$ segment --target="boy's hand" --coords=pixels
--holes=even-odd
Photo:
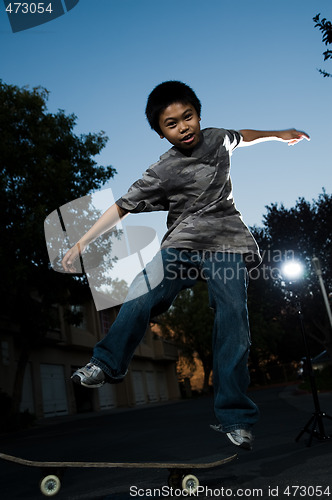
[[[84,250],[84,248],[80,243],[76,243],[71,249],[67,251],[61,262],[63,267],[66,272],[75,273],[77,272],[77,269],[76,269],[74,264],[76,260],[80,257]]]
[[[287,142],[289,146],[295,145],[296,144],[302,140],[305,139],[309,141],[310,141],[310,139],[309,135],[302,131],[298,131],[295,129],[289,129],[291,130],[280,131],[279,133],[279,137],[282,141]]]

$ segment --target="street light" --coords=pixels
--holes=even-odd
[[[320,262],[318,258],[314,255],[312,259],[312,263],[314,267],[317,276],[320,284],[321,290],[328,315],[331,328],[332,328],[332,316],[331,309],[328,296],[326,291],[324,282],[322,276],[322,272]]]
[[[288,279],[290,281],[297,280],[304,275],[304,267],[302,263],[300,261],[296,260],[287,260],[282,266],[282,270],[281,268],[282,275]]]
[[[310,436],[307,446],[311,446],[313,436],[322,441],[331,438],[331,436],[326,435],[324,427],[323,418],[327,418],[332,420],[332,417],[321,411],[320,405],[318,397],[316,383],[311,360],[311,356],[308,344],[303,318],[302,307],[298,287],[294,294],[296,299],[296,305],[300,323],[303,342],[305,350],[309,379],[315,410],[312,416],[296,438],[295,441],[299,441],[303,434],[307,432]],[[300,262],[295,260],[291,260],[284,263],[281,269],[282,276],[291,284],[295,283],[304,275],[304,265]]]

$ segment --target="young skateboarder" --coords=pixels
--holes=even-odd
[[[94,239],[114,227],[126,214],[159,210],[168,211],[167,228],[160,250],[165,275],[159,284],[142,295],[139,291],[145,282],[147,274],[152,276],[158,260],[154,259],[132,283],[128,296],[106,337],[95,346],[91,360],[86,366],[76,371],[72,377],[73,381],[86,387],[99,387],[106,382],[114,383],[122,380],[126,374],[130,361],[148,326],[150,318],[167,310],[180,290],[193,286],[199,278],[207,281],[211,306],[216,313],[212,340],[214,360],[213,367],[214,401],[215,414],[219,423],[211,428],[225,434],[233,444],[251,450],[253,439],[252,428],[258,418],[258,408],[247,394],[249,376],[247,364],[250,345],[250,336],[247,307],[248,268],[259,265],[260,259],[258,247],[234,203],[230,175],[230,158],[235,148],[269,140],[278,140],[293,145],[305,138],[309,140],[308,134],[293,129],[280,131],[230,130],[215,128],[200,129],[201,104],[193,90],[183,82],[169,81],[157,86],[148,97],[146,115],[151,128],[162,138],[166,138],[172,147],[131,186],[128,192],[106,211],[92,227],[63,257],[63,266],[66,271],[75,271],[74,261]]]

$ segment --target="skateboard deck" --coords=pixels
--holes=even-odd
[[[168,480],[168,486],[175,488],[180,488],[190,493],[194,493],[197,489],[199,485],[198,477],[190,473],[191,470],[217,468],[237,458],[237,454],[224,458],[212,461],[200,462],[196,461],[192,462],[103,462],[65,461],[38,461],[30,460],[2,453],[0,453],[0,459],[15,463],[20,465],[40,468],[43,472],[43,476],[40,482],[40,490],[46,496],[53,496],[57,494],[61,486],[60,478],[65,468],[126,468],[149,469],[166,469],[170,472]]]

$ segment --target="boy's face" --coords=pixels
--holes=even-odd
[[[159,125],[162,132],[160,135],[161,138],[165,138],[173,145],[182,150],[189,151],[197,145],[200,140],[200,119],[194,107],[190,104],[176,102],[171,104],[160,113],[159,120]]]

